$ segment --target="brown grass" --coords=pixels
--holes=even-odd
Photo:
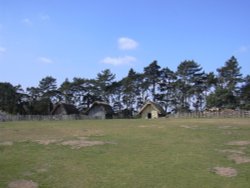
[[[38,188],[38,184],[37,183],[32,181],[33,180],[15,180],[17,181],[13,181],[8,184],[8,188]]]
[[[197,128],[197,126],[194,126],[184,125],[179,126],[182,128],[193,129]]]
[[[3,141],[5,142],[0,142],[0,146],[9,146],[13,145],[13,142],[9,141]]]
[[[246,156],[239,154],[231,154],[233,155],[229,155],[228,158],[229,160],[233,160],[236,164],[249,163],[250,162],[250,158]]]
[[[86,147],[98,145],[102,145],[106,144],[106,142],[100,141],[96,141],[80,140],[70,140],[68,141],[64,141],[60,143],[60,145],[67,146],[71,146],[72,149],[79,149],[83,147]]]
[[[231,131],[224,131],[223,134],[226,135],[232,135],[234,133]]]
[[[250,157],[246,156],[246,153],[243,151],[248,148],[246,146],[250,145],[250,141],[232,141],[227,143],[227,145],[233,146],[237,146],[239,148],[237,149],[231,149],[217,150],[223,153],[226,153],[228,159],[233,161],[237,164],[248,163],[250,163]]]
[[[47,145],[59,142],[62,140],[51,139],[47,139],[49,140],[35,140],[35,142],[39,143],[37,144]]]
[[[232,142],[228,142],[227,145],[240,146],[250,145],[250,141],[230,141]]]
[[[227,125],[220,125],[222,126],[218,126],[218,128],[223,129],[233,128],[231,127],[233,126]]]
[[[219,152],[233,154],[245,154],[245,152],[241,150],[225,149],[223,150],[218,150]]]
[[[237,174],[237,170],[230,167],[214,167],[211,171],[217,174],[218,175],[226,177],[232,177],[237,176],[238,172]]]
[[[111,144],[111,142],[95,141],[89,141],[87,137],[79,137],[77,138],[72,140],[68,140],[64,141],[61,139],[55,139],[35,140],[36,143],[44,145],[55,144],[66,146],[71,146],[72,149],[79,149],[85,147],[93,146],[98,145]]]

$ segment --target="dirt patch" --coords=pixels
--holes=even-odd
[[[22,175],[28,177],[32,176],[33,174],[34,176],[34,173],[30,171],[25,171],[27,172],[23,172]]]
[[[89,138],[85,137],[79,137],[77,138],[72,140],[68,140],[56,139],[42,140],[38,140],[32,141],[40,144],[45,145],[54,144],[66,146],[71,146],[72,149],[79,149],[83,147],[86,147],[98,145],[111,144],[116,144],[112,142],[94,141],[86,140]]]
[[[235,130],[238,129],[238,128],[230,126],[223,126],[213,127],[209,127],[194,125],[180,125],[181,128],[191,129],[198,130],[219,130],[217,129],[223,130],[223,134],[230,135],[233,133],[231,130]]]
[[[240,146],[250,145],[250,141],[230,141],[232,142],[228,142],[227,145]]]
[[[247,154],[243,151],[247,149],[247,147],[250,143],[250,141],[230,141],[232,142],[228,142],[227,145],[236,146],[238,146],[237,149],[230,149],[218,150],[219,152],[226,153],[229,160],[233,161],[237,164],[248,163],[250,163],[250,157],[245,155]]]
[[[11,181],[8,185],[8,188],[38,188],[38,184],[37,183],[32,181],[33,180],[17,180],[12,182]]]
[[[187,125],[182,125],[179,127],[189,129],[197,129],[199,127],[194,125],[193,126]]]
[[[39,173],[43,173],[48,171],[48,169],[44,168],[39,168],[41,169],[37,169],[36,172]]]
[[[232,126],[224,125],[222,126],[218,126],[219,129],[223,129],[234,128]]]
[[[86,147],[98,145],[102,145],[107,144],[107,142],[99,141],[90,141],[83,139],[81,140],[72,140],[61,142],[60,145],[69,146],[71,146],[72,149],[79,149],[83,147]]]
[[[242,146],[244,147],[239,147],[238,149],[242,150],[246,150],[248,148],[246,147]]]
[[[47,145],[59,142],[62,140],[50,139],[52,140],[47,139],[49,140],[35,140],[36,143],[44,145]]]
[[[83,137],[77,137],[77,139],[82,140],[87,140],[88,138],[89,137],[85,137],[81,136]]]
[[[0,142],[0,146],[12,146],[13,144],[13,142],[9,141],[3,141],[5,142]]]
[[[150,125],[145,126],[147,125],[141,125],[137,127],[142,128],[161,128],[159,129],[164,128],[164,126]]]
[[[224,131],[223,134],[226,135],[232,135],[234,133],[231,131]]]
[[[220,152],[224,153],[237,154],[245,154],[245,152],[240,150],[226,149],[222,150],[217,150]]]
[[[228,158],[230,160],[232,160],[237,164],[250,163],[250,158],[246,156],[238,154],[231,154],[233,155],[229,155]]]
[[[182,125],[179,127],[183,128],[187,128],[188,129],[193,127],[186,125]]]
[[[141,128],[145,128],[150,126],[143,125],[138,126]]]
[[[237,170],[230,167],[214,167],[211,171],[217,174],[218,175],[226,177],[232,177],[237,176],[238,172],[237,174]]]
[[[222,125],[217,127],[220,129],[229,130],[237,130],[241,128],[237,127],[228,125]]]

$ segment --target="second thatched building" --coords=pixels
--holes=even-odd
[[[95,101],[97,102],[94,102],[90,108],[86,111],[86,116],[87,114],[90,118],[99,119],[112,119],[113,117],[114,112],[113,111],[112,107],[108,104],[103,102]]]
[[[166,112],[165,111],[160,105],[156,103],[151,101],[147,101],[143,106],[139,112],[140,117],[144,119],[155,119],[157,118],[166,116]]]

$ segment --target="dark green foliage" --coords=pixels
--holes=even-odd
[[[218,69],[217,70],[218,74],[217,78],[217,82],[215,84],[215,91],[210,94],[207,98],[207,103],[208,107],[212,107],[229,108],[233,109],[241,107],[240,106],[240,101],[239,99],[240,95],[239,86],[241,82],[242,84],[243,78],[242,80],[242,75],[240,72],[241,66],[240,68],[237,60],[233,55],[225,64],[224,66]]]
[[[41,98],[43,99],[32,101],[30,104],[30,111],[32,115],[49,115],[53,108],[53,105],[49,98]]]
[[[41,93],[41,94],[46,95],[50,95],[51,92],[56,90],[57,88],[56,83],[56,79],[50,76],[48,76],[44,78],[39,82],[39,86],[38,87]]]
[[[73,96],[74,92],[72,88],[72,84],[73,85],[67,78],[61,85],[59,89],[59,90],[61,94],[60,101],[63,101],[64,103],[71,104],[73,103]]]
[[[245,81],[240,90],[241,91],[240,94],[240,100],[241,108],[245,109],[250,110],[250,75],[249,75],[247,76],[246,76],[245,80],[244,78]]]
[[[207,98],[207,107],[211,107],[226,108],[234,109],[236,108],[238,104],[236,96],[234,96],[233,92],[227,89],[221,88],[217,88],[214,93],[210,94]]]
[[[107,69],[103,71],[102,72],[97,74],[96,82],[96,86],[98,94],[101,96],[102,101],[109,102],[107,103],[111,102],[111,97],[113,88],[112,86],[112,82],[113,82],[115,78],[115,74],[111,73],[112,72],[108,69]]]
[[[9,83],[0,83],[0,110],[15,114],[50,114],[51,110],[56,103],[61,102],[76,105],[78,109],[84,111],[90,107],[95,101],[102,101],[108,103],[113,106],[115,112],[120,112],[125,109],[131,112],[138,111],[147,100],[152,100],[162,105],[167,112],[175,112],[201,111],[207,107],[214,107],[235,109],[240,108],[250,110],[250,75],[243,79],[237,59],[233,55],[222,67],[217,69],[217,74],[211,72],[206,74],[200,65],[192,60],[186,60],[180,63],[176,72],[171,70],[167,67],[163,68],[159,66],[157,61],[154,61],[144,68],[143,73],[138,73],[130,69],[127,76],[120,80],[116,81],[115,76],[109,69],[104,70],[97,74],[96,79],[88,79],[76,77],[70,82],[67,78],[57,89],[56,79],[50,76],[43,78],[36,87],[27,88],[26,92],[22,91],[21,86],[13,86]]]
[[[139,89],[140,83],[140,75],[136,73],[133,69],[130,69],[127,77],[126,77],[121,81],[123,86],[122,94],[123,93],[122,101],[125,105],[127,109],[133,109],[133,106],[136,101],[137,96],[140,94],[140,87]]]
[[[156,96],[157,102],[162,103],[165,108],[175,108],[176,104],[176,87],[177,75],[173,71],[168,68],[163,68],[161,72],[159,86],[159,92]]]
[[[218,69],[217,68],[218,76],[218,86],[222,88],[226,88],[233,91],[234,92],[236,92],[238,88],[238,84],[242,82],[242,75],[240,72],[241,66],[240,68],[237,60],[233,55],[225,64],[224,66]]]
[[[201,67],[197,63],[192,60],[190,61],[184,61],[179,65],[177,69],[177,73],[178,79],[176,83],[176,87],[177,87],[179,92],[176,93],[178,98],[180,102],[179,106],[177,108],[178,111],[188,111],[190,108],[190,104],[194,103],[193,104],[193,108],[194,106],[197,111],[202,109],[203,100],[204,96],[203,95],[207,88],[206,86],[207,78]]]
[[[156,90],[157,84],[158,84],[160,80],[159,80],[161,72],[160,69],[162,68],[158,65],[157,61],[154,61],[146,67],[144,69],[144,78],[145,78],[144,82],[147,87],[151,92],[153,100],[154,102],[156,98]]]
[[[53,107],[53,103],[55,103],[59,101],[60,97],[60,92],[61,91],[57,90],[56,81],[56,79],[50,76],[47,76],[40,81],[38,87],[35,87],[27,88],[27,90],[29,97],[29,113],[31,114],[38,115],[36,114],[46,115],[50,114],[51,111]]]
[[[16,114],[18,111],[18,106],[17,106],[19,101],[19,97],[20,97],[17,91],[17,87],[15,87],[9,83],[0,83],[0,110],[13,114]]]

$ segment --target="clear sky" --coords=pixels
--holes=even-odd
[[[156,59],[161,67],[168,67],[175,71],[180,62],[187,60],[194,60],[203,67],[206,72],[214,71],[223,65],[233,54],[238,60],[244,75],[250,74],[250,0],[244,0],[115,0],[0,0],[0,82],[9,82],[15,85],[20,84],[24,87],[37,86],[39,81],[46,76],[52,76],[56,78],[59,86],[67,78],[71,79],[74,77],[95,78],[100,71],[109,68],[120,79],[128,74],[128,69],[132,68],[141,73],[144,67]]]

